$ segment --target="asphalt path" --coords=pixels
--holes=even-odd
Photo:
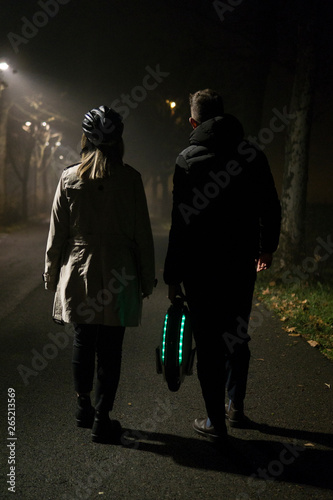
[[[141,327],[127,329],[124,346],[122,374],[113,417],[120,420],[126,432],[126,447],[92,443],[89,430],[75,427],[75,395],[72,384],[71,361],[71,331],[53,323],[50,317],[53,297],[52,293],[45,291],[41,282],[47,227],[46,221],[16,232],[0,235],[1,428],[1,456],[0,498],[16,498],[20,500],[91,499],[120,500],[140,499],[144,500],[167,499],[199,500],[214,499],[333,499],[333,476],[333,409],[332,404],[333,364],[301,338],[290,337],[282,330],[280,321],[255,302],[253,307],[250,376],[245,410],[253,422],[252,429],[229,429],[230,443],[227,449],[222,448],[191,430],[194,418],[206,416],[196,373],[186,379],[177,393],[170,392],[161,375],[157,375],[155,369],[155,349],[159,342],[163,317],[168,306],[167,291],[162,281],[162,267],[167,241],[167,233],[155,225],[154,230],[159,284],[150,299],[145,301]],[[15,399],[15,430],[8,427],[8,392],[13,405]],[[16,493],[7,489],[13,484]]]

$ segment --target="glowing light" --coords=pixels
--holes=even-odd
[[[26,123],[25,121],[25,126],[29,127],[33,124],[29,121],[27,121]]]
[[[166,314],[165,317],[163,330],[162,345],[162,350],[161,354],[162,362],[164,365],[165,359],[166,341],[167,328],[168,320],[168,314]]]
[[[182,315],[182,317],[180,329],[179,348],[179,365],[183,364],[182,363],[183,351],[183,340],[184,334],[185,322],[186,318],[185,315]]]
[[[173,109],[176,107],[176,102],[174,101],[166,100],[166,102],[172,110]]]
[[[0,70],[5,71],[9,69],[9,65],[5,62],[3,61],[1,62],[0,63]]]
[[[44,123],[43,121],[41,125],[44,127],[48,126],[47,125],[47,124],[44,120]]]
[[[62,156],[61,154],[59,157],[60,160],[63,160],[64,158],[63,154]]]
[[[58,141],[54,144],[58,147],[61,146],[61,142],[59,141]]]

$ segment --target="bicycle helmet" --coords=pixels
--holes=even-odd
[[[124,127],[121,115],[111,108],[103,105],[98,108],[95,108],[85,114],[82,124],[83,131],[89,141],[97,147],[108,144],[121,138]]]

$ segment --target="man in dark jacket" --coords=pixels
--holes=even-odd
[[[172,222],[164,271],[164,280],[169,286],[169,299],[173,302],[177,295],[182,295],[182,283],[191,315],[192,328],[197,350],[197,370],[208,417],[194,420],[193,428],[201,434],[222,439],[227,436],[225,414],[229,419],[230,425],[241,426],[245,424],[244,403],[250,355],[248,344],[250,338],[247,331],[257,271],[270,268],[273,253],[277,248],[279,239],[281,215],[280,204],[267,160],[263,153],[243,138],[244,134],[242,126],[236,118],[224,113],[222,97],[213,91],[208,89],[190,95],[191,116],[190,120],[193,130],[190,136],[190,145],[177,158],[174,176]],[[225,386],[228,392],[229,403],[225,405]]]

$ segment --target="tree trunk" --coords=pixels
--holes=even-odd
[[[6,157],[7,135],[7,121],[8,117],[9,105],[3,102],[3,98],[0,94],[0,223],[3,223],[5,218],[6,191]]]
[[[289,113],[293,116],[288,126],[285,151],[285,163],[281,201],[282,209],[282,221],[280,245],[281,257],[281,267],[289,266],[299,262],[302,256],[301,248],[304,242],[305,228],[305,217],[307,190],[309,145],[312,117],[315,82],[316,54],[313,27],[308,25],[299,28],[298,39],[298,55],[296,63],[294,82]]]
[[[31,173],[32,156],[35,145],[35,136],[31,133],[29,136],[27,144],[27,149],[25,155],[25,159],[23,163],[22,181],[21,202],[21,216],[23,221],[27,221],[30,214],[31,216],[31,204],[29,207],[29,181]]]

